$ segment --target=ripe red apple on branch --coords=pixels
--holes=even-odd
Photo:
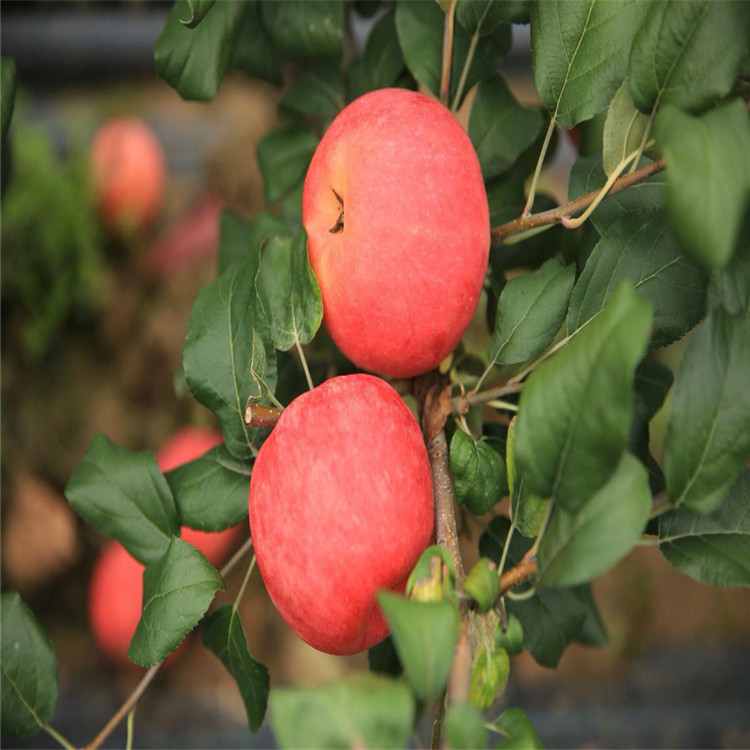
[[[477,306],[487,265],[490,240],[489,210],[479,162],[468,135],[448,109],[432,98],[405,89],[383,89],[367,93],[343,109],[327,130],[314,155],[305,180],[303,196],[303,222],[307,232],[310,263],[321,287],[326,327],[342,352],[358,366],[391,377],[410,377],[433,369],[456,347]]]
[[[429,459],[416,419],[394,389],[382,380],[367,374],[334,377],[290,403],[260,450],[251,477],[249,504],[250,527],[259,568],[269,594],[284,619],[299,636],[317,649],[335,654],[355,653],[376,644],[388,634],[388,627],[375,600],[379,589],[401,590],[418,558],[432,538],[434,521],[432,486]]]

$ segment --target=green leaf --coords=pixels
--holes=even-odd
[[[727,94],[740,71],[750,35],[750,14],[744,2],[717,2],[710,0],[684,0],[680,2],[645,2],[648,12],[633,41],[629,67],[629,86],[635,104],[643,112],[650,113],[659,105],[670,104],[691,112],[700,111]]]
[[[651,320],[649,305],[627,284],[622,284],[614,293],[604,309],[564,349],[534,372],[527,381],[520,399],[516,443],[516,457],[530,491],[545,498],[555,496],[557,503],[566,510],[575,511],[607,481],[616,467],[627,444],[633,404],[633,374],[646,346]]]
[[[257,147],[257,158],[263,177],[265,199],[269,203],[276,201],[294,188],[304,175],[318,143],[318,139],[313,131],[305,127],[294,126],[286,129],[269,133],[260,140]],[[286,1],[277,5],[287,5]]]
[[[406,66],[402,52],[398,42],[395,19],[395,9],[391,9],[376,21],[368,37],[363,57],[364,72],[366,79],[366,90],[385,88],[395,85]]]
[[[279,52],[286,58],[296,59],[302,57],[340,57],[342,50],[343,28],[343,2],[339,0],[287,0],[280,2],[273,0],[267,0],[261,3],[263,23]]]
[[[399,677],[403,672],[403,668],[396,652],[392,637],[390,635],[368,650],[368,665],[371,672],[394,677]]]
[[[391,630],[397,654],[415,694],[422,700],[437,698],[445,686],[450,672],[458,636],[459,616],[455,605],[446,601],[440,602],[426,602],[412,601],[387,591],[381,591],[378,595],[378,602]]]
[[[143,599],[142,614],[128,651],[128,658],[135,663],[144,666],[151,666],[162,661],[179,646],[186,635],[196,626],[207,610],[217,591],[224,589],[224,583],[218,572],[198,549],[175,536],[161,558],[147,566],[143,574]]]
[[[283,82],[283,59],[273,42],[266,32],[261,19],[261,6],[259,0],[245,0],[246,9],[242,19],[241,26],[231,58],[231,65],[248,75],[257,77],[279,87]]]
[[[478,87],[472,106],[468,132],[478,156],[485,180],[495,177],[510,168],[524,151],[536,140],[542,128],[544,119],[540,109],[527,109],[518,104],[503,78],[497,74],[482,80]]]
[[[304,71],[295,85],[284,94],[280,103],[288,109],[302,114],[323,117],[333,117],[345,106],[344,76],[339,65],[331,61],[320,61],[310,66]]]
[[[603,130],[603,167],[606,174],[610,176],[627,156],[640,147],[645,132],[648,126],[648,118],[637,109],[632,100],[628,86],[627,76],[616,93],[608,109]]]
[[[517,417],[513,417],[508,428],[506,447],[506,459],[509,487],[511,520],[521,534],[530,538],[536,537],[541,528],[549,501],[534,494],[529,491],[519,467],[517,465],[515,455],[515,442]]]
[[[470,35],[477,33],[481,36],[488,34],[501,23],[512,23],[508,10],[504,7],[509,3],[493,0],[459,0],[456,6],[455,19]]]
[[[626,73],[631,42],[646,12],[646,3],[629,0],[547,0],[531,5],[531,44],[534,78],[544,104],[551,116],[561,127],[566,129],[606,109]]]
[[[507,617],[507,629],[503,631],[500,619],[496,626],[494,636],[495,645],[502,648],[511,656],[521,653],[523,649],[523,629],[519,620],[514,614]]]
[[[93,439],[83,460],[71,477],[65,490],[66,497],[78,514],[99,532],[122,543],[133,557],[145,564],[158,560],[167,549],[172,537],[180,533],[179,518],[170,489],[160,471],[153,453],[149,451],[130,451],[115,445],[104,434],[98,434]]]
[[[228,268],[220,277],[203,288],[194,303],[189,327],[183,350],[183,365],[188,386],[197,401],[213,411],[221,422],[225,442],[230,453],[240,460],[247,460],[252,456],[255,431],[245,426],[244,415],[247,398],[260,398],[264,392],[260,380],[270,389],[274,388],[276,380],[276,361],[266,318],[255,287],[259,264],[259,253],[251,250],[243,261]]]
[[[499,299],[490,354],[491,362],[498,364],[511,364],[523,362],[539,354],[549,346],[564,321],[575,276],[575,265],[563,266],[557,259],[550,259],[537,270],[529,274],[514,277],[506,284]]]
[[[0,693],[2,704],[0,714],[1,730],[3,737],[25,737],[33,735],[43,724],[48,722],[54,710],[58,693],[58,664],[53,644],[31,611],[21,599],[17,592],[2,593],[0,601],[1,629],[2,633],[0,656],[2,676]]]
[[[486,748],[488,740],[488,732],[484,725],[484,721],[478,709],[470,703],[463,703],[451,704],[445,717],[444,729],[447,746],[452,750],[472,750],[478,748]]]
[[[249,465],[234,458],[223,444],[211,449],[199,458],[169,471],[165,477],[175,499],[182,523],[192,528],[216,532],[233,526],[248,517],[248,502],[250,475]]]
[[[710,310],[721,306],[732,315],[750,315],[750,211],[747,211],[734,256],[726,268],[713,270],[708,290],[708,306]]]
[[[657,173],[646,180],[604,199],[592,214],[591,221],[600,234],[604,234],[611,223],[618,217],[635,212],[643,212],[663,207],[666,182],[665,173]],[[570,201],[602,187],[606,181],[606,176],[603,171],[601,154],[577,159],[571,171],[568,188],[568,196]],[[651,162],[644,158],[639,163],[639,167]]]
[[[700,118],[693,117],[669,106],[662,109],[656,119],[655,136],[668,161],[666,194],[668,215],[674,232],[687,252],[705,265],[724,268],[731,258],[750,196],[750,124],[744,102],[738,98],[729,103],[708,112]]]
[[[405,747],[408,741],[415,715],[414,699],[405,684],[381,676],[359,672],[350,675],[338,682],[320,687],[290,688],[275,688],[271,694],[271,723],[275,737],[281,748],[315,749],[320,748],[344,749],[353,747],[375,749]]]
[[[591,645],[602,645],[607,639],[588,584],[562,589],[540,589],[529,599],[518,601],[506,599],[506,606],[509,614],[517,617],[523,628],[524,646],[536,661],[543,666],[555,668],[568,644],[575,641]],[[499,561],[506,538],[511,527],[510,521],[503,517],[496,517],[479,540],[479,554]],[[532,541],[514,534],[510,542],[506,569],[518,564],[531,547]]]
[[[269,673],[265,666],[253,658],[249,652],[245,633],[239,616],[235,608],[230,605],[223,605],[207,616],[202,625],[202,643],[219,658],[237,683],[244,703],[250,729],[253,733],[259,729],[266,712],[269,692]]]
[[[220,244],[218,258],[218,271],[220,275],[230,266],[243,260],[250,254],[257,254],[261,246],[266,239],[275,235],[285,235],[288,231],[286,224],[281,218],[267,211],[260,212],[251,223],[247,221],[232,211],[228,210],[222,213],[220,232]]]
[[[503,750],[543,750],[543,744],[538,734],[522,709],[515,707],[506,710],[492,723],[506,735],[497,747]]]
[[[501,647],[480,647],[475,650],[475,657],[470,676],[469,691],[469,700],[480,711],[484,712],[490,709],[501,691],[506,685],[510,671],[510,664],[507,652]]]
[[[676,376],[671,418],[667,430],[665,453],[665,472],[668,492],[672,502],[699,513],[709,513],[717,509],[733,484],[750,454],[750,389],[747,382],[750,369],[750,317],[732,317],[723,310],[714,310],[696,330],[687,345]]]
[[[211,8],[213,7],[215,0],[188,0],[188,4],[191,14],[190,18],[181,20],[182,24],[191,29],[195,27],[200,23]]]
[[[496,564],[487,558],[480,558],[474,565],[464,579],[463,584],[463,590],[474,599],[482,611],[486,612],[493,607],[499,595],[500,583]]]
[[[647,524],[652,502],[647,472],[638,460],[626,452],[609,481],[574,513],[555,506],[538,551],[538,586],[570,586],[586,582],[604,573],[622,559],[637,542]]]
[[[15,64],[13,60],[7,57],[0,58],[0,88],[1,92],[0,113],[0,137],[4,142],[11,122],[14,107],[16,87],[16,73]]]
[[[698,515],[682,508],[662,515],[659,519],[659,549],[669,562],[685,574],[700,582],[726,586],[750,586],[750,484],[750,468],[745,468],[729,494],[716,511],[708,515]]]
[[[465,505],[474,514],[481,515],[489,511],[501,498],[507,487],[505,466],[502,457],[484,440],[475,442],[473,438],[461,430],[456,430],[450,443],[450,461],[458,502]]]
[[[626,281],[632,284],[640,296],[651,303],[654,315],[649,350],[665,346],[679,339],[699,322],[705,313],[708,278],[704,270],[695,262],[683,254],[668,225],[665,211],[661,211],[631,212],[614,219],[606,228],[590,256],[572,294],[568,318],[568,334],[579,329],[600,312],[612,296],[619,283]]]
[[[185,99],[206,101],[212,99],[217,92],[240,31],[245,5],[237,2],[220,2],[194,29],[183,25],[182,20],[193,16],[189,0],[176,0],[163,29],[155,44],[154,53],[157,73]]]
[[[447,548],[442,545],[431,545],[424,550],[411,572],[406,582],[405,595],[411,599],[422,601],[439,601],[454,593],[456,575],[455,564],[451,555]]]
[[[262,248],[258,284],[258,292],[270,323],[271,338],[276,348],[285,351],[298,344],[307,344],[312,340],[322,321],[323,313],[322,300],[319,287],[308,260],[306,234],[302,231],[293,238],[285,237],[273,237]]]
[[[415,79],[435,95],[439,94],[442,63],[442,45],[444,21],[444,14],[435,2],[414,2],[410,0],[396,0],[396,27],[400,46],[407,66]],[[505,23],[494,27],[488,35],[482,36],[480,31],[474,54],[466,76],[461,96],[462,100],[474,84],[495,72],[500,62],[510,48],[511,40],[510,27]],[[454,33],[450,80],[450,100],[456,109],[461,103],[455,101],[460,81],[471,43],[471,35],[458,23],[454,28]]]

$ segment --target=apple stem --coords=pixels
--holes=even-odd
[[[445,16],[442,57],[442,71],[439,97],[441,102],[446,106],[448,105],[452,56],[454,21],[457,0],[450,0],[450,4]]]

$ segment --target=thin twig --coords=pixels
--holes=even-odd
[[[577,199],[557,208],[527,216],[522,216],[492,229],[492,241],[501,242],[510,237],[534,228],[560,223],[564,219],[581,213],[599,196],[601,189],[591,192]],[[666,159],[662,158],[657,161],[647,165],[630,174],[619,177],[612,186],[608,195],[612,195],[642,181],[664,169],[666,165]]]
[[[270,407],[248,401],[245,411],[244,419],[247,426],[253,428],[265,428],[275,426],[284,410],[274,407]]]
[[[457,397],[452,400],[452,407],[453,413],[457,415],[466,413],[471,406],[488,402],[506,395],[520,392],[523,388],[523,383],[508,381],[502,385],[478,392],[473,392]]]
[[[537,571],[537,563],[536,559],[522,560],[519,564],[502,574],[500,581],[500,587],[499,596],[501,597],[505,594],[512,588],[534,576]]]
[[[446,695],[446,691],[443,690],[436,703],[433,718],[433,725],[431,741],[431,750],[438,750],[439,746]]]
[[[450,0],[450,4],[445,16],[442,57],[442,66],[440,90],[439,96],[442,103],[447,107],[449,98],[450,76],[452,58],[453,36],[455,12],[457,0]]]

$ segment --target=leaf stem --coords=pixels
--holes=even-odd
[[[235,614],[237,610],[242,597],[245,591],[256,564],[256,556],[253,555],[240,588],[237,594],[231,611]]]
[[[553,505],[551,497],[547,505],[545,513],[540,528],[540,530],[531,548],[527,553],[526,557],[529,559],[536,558],[537,553],[542,540],[547,528],[551,516]]]
[[[479,29],[473,34],[461,74],[451,110],[454,114],[458,110],[461,100],[468,75],[469,70],[473,61],[479,38]],[[489,3],[487,7],[489,8]]]
[[[132,750],[133,742],[134,720],[136,708],[135,707],[128,713],[127,720],[127,731],[126,750]]]
[[[492,400],[487,402],[487,405],[494,408],[508,411],[517,412],[519,407],[515,404],[501,400]]]
[[[443,40],[441,81],[439,95],[440,100],[446,107],[448,105],[452,56],[453,38],[455,12],[457,0],[450,0],[450,4],[445,16]]]
[[[435,705],[433,720],[433,725],[431,741],[431,750],[438,750],[440,744],[440,740],[446,695],[446,691],[444,689]]]
[[[309,390],[313,390],[315,386],[314,386],[306,358],[303,351],[302,347],[298,339],[295,339],[295,344],[303,367],[306,378],[308,384]]]
[[[638,149],[636,157],[630,168],[629,173],[633,173],[635,170],[645,149],[647,144],[656,110],[656,104],[650,114]]]
[[[52,727],[47,724],[43,723],[40,725],[42,729],[50,736],[58,742],[61,746],[67,750],[75,750],[74,745]]]
[[[503,549],[499,563],[497,569],[499,577],[502,577],[503,572],[509,550],[510,544],[513,534],[515,530],[515,524],[512,522],[504,544]]]
[[[507,596],[514,601],[524,601],[532,598],[536,595],[536,591],[533,586],[529,589],[521,593],[516,594],[511,591],[507,591]]]
[[[554,116],[550,121],[540,153],[532,180],[528,198],[521,217],[529,217],[534,200],[537,186],[543,164],[556,123]]]
[[[469,407],[474,405],[488,402],[502,396],[520,392],[524,388],[522,383],[508,381],[504,384],[481,392],[476,392],[476,387],[467,394],[454,398],[452,402],[452,409],[454,413],[465,413]]]

